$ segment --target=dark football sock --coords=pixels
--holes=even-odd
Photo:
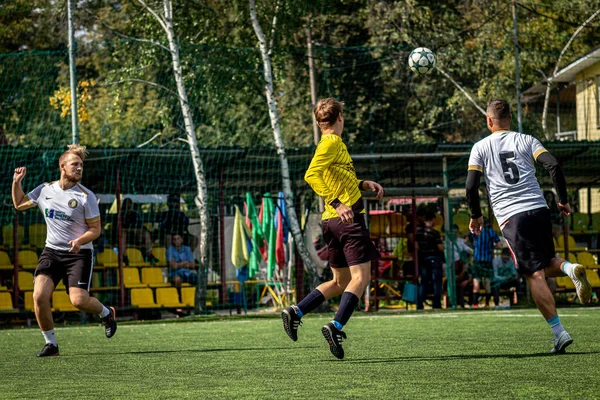
[[[344,292],[341,297],[340,305],[333,320],[337,322],[343,327],[347,323],[359,302],[359,298],[354,294],[350,292]]]
[[[323,294],[317,289],[316,289],[311,292],[299,303],[297,305],[303,315],[304,315],[312,311],[325,301]]]

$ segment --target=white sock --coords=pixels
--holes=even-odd
[[[53,329],[46,331],[42,331],[42,334],[44,337],[46,344],[52,344],[56,346],[57,345],[56,338],[54,331],[54,329]]]
[[[103,318],[109,315],[110,311],[107,307],[103,305],[103,310],[98,314],[100,318]]]
[[[563,272],[569,276],[571,276],[573,270],[575,266],[576,265],[568,261],[567,261],[562,264],[561,269]]]

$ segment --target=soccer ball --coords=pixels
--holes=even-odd
[[[430,72],[435,66],[436,62],[435,54],[429,49],[424,47],[420,47],[415,49],[410,53],[408,62],[410,69],[418,74],[426,74]]]

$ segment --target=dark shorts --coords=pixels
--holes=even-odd
[[[371,240],[369,231],[366,227],[365,218],[365,214],[360,214],[356,211],[353,223],[347,224],[343,224],[340,218],[334,218],[322,221],[323,235],[324,240],[328,248],[328,257],[329,265],[333,268],[344,268],[357,265],[380,258],[380,254]]]
[[[519,272],[526,275],[530,275],[535,272],[546,268],[555,256],[555,251],[552,233],[552,225],[550,211],[548,208],[539,208],[533,210],[522,212],[512,216],[508,220],[501,228],[503,235],[507,242],[510,250],[512,254],[515,265]]]
[[[474,261],[471,270],[471,274],[473,278],[479,280],[484,278],[491,279],[493,275],[493,265],[491,261]]]
[[[41,274],[47,275],[54,281],[55,288],[62,279],[66,287],[67,294],[70,287],[75,287],[89,291],[92,277],[93,263],[93,251],[90,249],[84,249],[77,253],[70,253],[67,251],[60,251],[45,247],[42,252],[39,258],[38,266],[35,271],[34,276]]]

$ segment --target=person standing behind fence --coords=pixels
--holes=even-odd
[[[584,304],[590,301],[592,289],[586,275],[584,266],[556,257],[552,233],[551,215],[535,175],[536,171],[535,162],[540,163],[549,173],[559,198],[558,207],[563,216],[570,216],[571,210],[567,195],[566,181],[559,163],[534,137],[510,130],[511,114],[509,104],[504,100],[494,100],[488,104],[486,113],[487,125],[492,134],[474,145],[469,158],[466,193],[471,212],[470,231],[476,235],[481,235],[483,220],[479,200],[480,177],[484,170],[491,205],[519,272],[525,275],[535,303],[554,333],[554,346],[551,353],[563,353],[573,340],[563,327],[557,314],[554,298],[546,282],[546,276],[569,276],[573,282],[580,300]]]
[[[417,309],[423,309],[423,303],[426,299],[430,282],[433,283],[433,299],[432,308],[441,308],[441,301],[443,274],[443,268],[444,246],[440,233],[433,228],[436,216],[433,212],[427,212],[423,220],[417,225],[413,247],[418,253],[418,262],[420,279],[419,294]],[[411,242],[408,247],[411,248]]]
[[[488,220],[484,218],[484,224],[479,235],[470,234],[470,238],[473,244],[474,252],[472,272],[471,272],[473,280],[472,307],[478,307],[480,289],[483,282],[486,292],[486,306],[489,306],[490,288],[490,284],[493,274],[492,262],[494,257],[494,248],[501,246],[501,242],[497,234],[490,225]]]
[[[84,146],[72,144],[68,146],[68,150],[62,154],[59,160],[60,179],[54,182],[41,184],[26,195],[22,188],[22,181],[26,174],[26,167],[16,168],[13,175],[12,196],[14,207],[21,212],[37,205],[44,215],[47,228],[47,237],[45,246],[39,258],[39,262],[34,274],[34,290],[33,294],[35,315],[46,342],[38,357],[59,356],[59,351],[55,334],[50,301],[57,284],[63,279],[72,304],[79,310],[99,316],[104,325],[106,338],[111,338],[117,330],[114,307],[108,308],[89,294],[93,265],[93,248],[92,243],[100,234],[100,215],[96,197],[91,191],[80,184],[83,170],[83,162],[87,154]]]
[[[371,240],[366,225],[361,191],[368,190],[376,192],[378,201],[383,197],[383,187],[374,181],[358,181],[351,158],[341,137],[344,125],[343,111],[343,103],[331,98],[319,100],[314,109],[314,116],[322,132],[322,136],[304,179],[323,200],[325,204],[325,210],[322,215],[323,236],[328,249],[329,264],[333,272],[333,279],[320,285],[296,305],[286,308],[281,315],[285,331],[293,341],[297,341],[297,331],[303,316],[315,309],[326,300],[341,295],[340,306],[333,320],[322,327],[322,333],[329,345],[331,353],[341,360],[344,356],[344,351],[341,344],[346,335],[342,330],[352,314],[371,279],[371,261],[379,259],[379,253]]]

